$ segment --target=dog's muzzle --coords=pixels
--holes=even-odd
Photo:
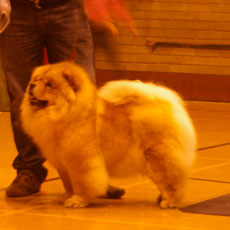
[[[40,109],[46,107],[48,105],[48,101],[44,100],[40,100],[35,97],[34,94],[34,89],[36,86],[36,84],[32,83],[29,86],[29,90],[28,90],[30,97],[30,104],[33,106],[35,106]]]

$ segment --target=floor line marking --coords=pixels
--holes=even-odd
[[[209,149],[216,148],[224,146],[230,145],[230,143],[224,143],[222,144],[221,144],[210,146],[198,148],[197,151],[203,151]]]
[[[151,180],[144,180],[144,181],[130,184],[123,186],[123,188],[131,188],[136,186],[145,184],[151,182]]]
[[[195,180],[208,182],[221,183],[226,184],[230,184],[230,181],[225,181],[217,180],[207,179],[192,177],[191,177],[188,179]]]
[[[197,172],[202,171],[208,169],[214,168],[227,165],[230,165],[230,162],[225,162],[223,163],[209,166],[196,169],[192,170],[192,172]]]

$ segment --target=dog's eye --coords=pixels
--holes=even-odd
[[[48,87],[52,87],[52,84],[50,82],[46,82],[46,86]]]

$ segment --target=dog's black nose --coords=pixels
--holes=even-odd
[[[33,89],[34,89],[36,85],[32,83],[29,85],[29,93],[32,97],[33,95]]]

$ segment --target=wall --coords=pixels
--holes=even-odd
[[[138,37],[133,36],[130,31],[124,23],[120,22],[117,25],[120,31],[120,36],[114,38],[110,37],[112,44],[112,52],[105,51],[99,48],[96,51],[97,80],[99,86],[110,80],[123,78],[134,79],[142,79],[147,81],[151,80],[159,82],[173,88],[182,94],[185,99],[192,100],[217,101],[226,102],[230,102],[230,50],[165,47],[160,47],[153,52],[151,45],[157,42],[175,42],[189,44],[207,44],[230,45],[230,0],[127,0],[133,18],[137,26],[139,33]],[[0,67],[0,110],[6,110],[10,107],[5,86],[5,81]]]
[[[136,23],[140,36],[134,37],[123,23],[117,23],[121,35],[113,40],[113,55],[109,55],[101,49],[97,49],[96,56],[96,64],[98,71],[98,83],[102,84],[111,78],[143,78],[149,80],[154,80],[154,75],[160,81],[178,90],[189,99],[216,101],[230,101],[230,42],[230,0],[132,0],[128,0],[128,5],[131,11],[132,16]],[[174,47],[160,47],[153,51],[151,45],[157,42],[169,42],[187,44],[204,44],[217,45],[215,49],[210,49]],[[188,86],[183,89],[183,82],[187,82]],[[148,72],[149,77],[145,77]],[[223,45],[227,45],[224,47],[219,47]]]

